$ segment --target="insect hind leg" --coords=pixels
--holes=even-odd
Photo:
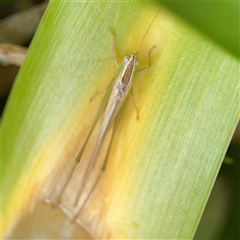
[[[96,187],[98,182],[99,182],[101,177],[104,173],[107,167],[107,165],[109,157],[110,152],[114,138],[120,122],[123,112],[125,104],[125,102],[119,112],[119,113],[116,117],[113,128],[110,140],[106,154],[104,161],[99,174],[98,175],[94,183],[86,197],[83,203],[73,218],[71,222],[72,223],[74,223],[82,211],[84,207],[88,201],[91,195]]]

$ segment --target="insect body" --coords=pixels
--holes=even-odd
[[[137,54],[133,54],[124,58],[123,62],[120,66],[116,79],[113,84],[110,96],[105,110],[103,114],[101,126],[99,134],[95,148],[84,177],[83,184],[88,180],[86,179],[90,172],[104,138],[111,122],[115,118],[122,106],[126,98],[127,97],[132,86],[132,81],[134,72],[136,71],[136,67],[138,64],[137,58]]]
[[[125,101],[130,92],[131,92],[133,79],[135,73],[140,73],[144,72],[148,70],[150,66],[150,54],[154,47],[151,48],[148,55],[148,66],[140,71],[137,71],[138,61],[138,52],[124,57],[123,61],[120,65],[118,64],[116,56],[114,36],[110,30],[112,36],[113,44],[113,51],[115,63],[119,66],[118,71],[115,79],[111,82],[107,88],[107,92],[100,105],[98,111],[94,120],[92,126],[80,151],[76,159],[75,158],[75,163],[69,176],[62,188],[60,192],[56,201],[55,205],[57,205],[61,202],[61,198],[64,191],[68,184],[77,165],[80,161],[82,154],[96,125],[102,115],[101,122],[99,132],[97,137],[95,146],[84,176],[74,204],[76,206],[90,174],[100,149],[103,142],[105,136],[109,129],[111,123],[114,121],[113,126],[112,132],[110,140],[105,159],[102,166],[101,171],[87,196],[82,205],[75,216],[73,220],[74,222],[77,217],[86,203],[90,195],[94,189],[100,178],[102,174],[106,169],[108,157],[115,134],[121,118],[124,107]],[[149,26],[140,44],[138,50],[140,47],[142,42],[150,28],[160,10],[160,8],[153,20]],[[134,105],[137,109],[135,102]]]

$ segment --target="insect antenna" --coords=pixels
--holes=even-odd
[[[139,50],[144,40],[150,29],[156,18],[158,14],[162,8],[162,6],[161,6],[155,15],[153,19],[145,32],[145,33],[141,41],[137,50],[138,53],[139,51]]]

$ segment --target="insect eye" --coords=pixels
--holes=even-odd
[[[125,62],[128,62],[130,59],[129,55],[128,57],[127,55],[124,59]]]

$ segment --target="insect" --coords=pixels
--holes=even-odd
[[[145,72],[149,69],[151,64],[150,59],[151,53],[155,46],[150,49],[148,53],[148,66],[145,68],[137,71],[138,61],[138,53],[142,43],[158,14],[162,7],[160,7],[147,29],[140,43],[136,53],[130,54],[124,57],[124,58],[120,65],[117,60],[115,42],[115,38],[113,32],[109,29],[112,39],[112,49],[115,63],[119,67],[115,78],[111,81],[106,90],[106,93],[100,105],[92,125],[80,151],[77,156],[74,162],[74,165],[69,175],[61,189],[59,194],[56,200],[54,205],[56,206],[60,204],[62,196],[76,168],[80,161],[86,146],[92,134],[95,127],[99,120],[101,121],[99,131],[96,139],[96,143],[94,148],[92,154],[82,181],[79,189],[77,195],[74,206],[76,206],[87,182],[92,169],[95,162],[98,154],[103,142],[104,138],[110,127],[111,123],[113,123],[112,131],[109,143],[103,164],[101,170],[89,192],[83,203],[77,212],[72,221],[74,222],[80,213],[100,179],[102,175],[105,171],[107,166],[109,154],[117,128],[121,119],[126,102],[125,100],[130,93],[135,107],[137,111],[137,119],[138,117],[138,110],[136,105],[133,99],[132,88],[132,84],[135,73],[141,73]]]

